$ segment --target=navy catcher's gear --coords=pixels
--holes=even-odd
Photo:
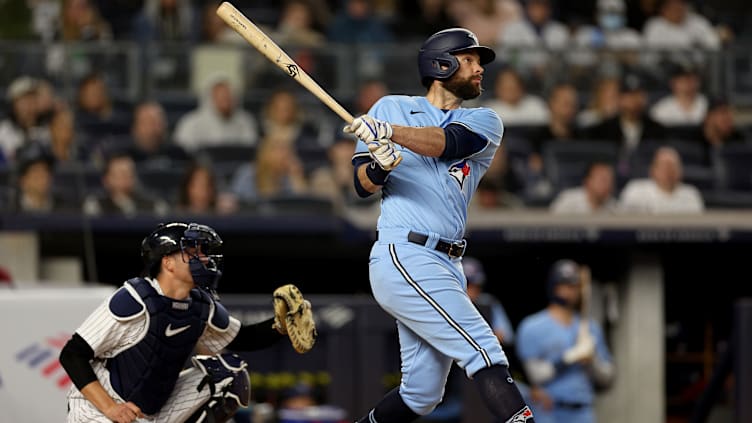
[[[427,89],[433,79],[444,80],[449,79],[459,68],[459,63],[454,55],[467,50],[475,50],[480,56],[480,64],[484,65],[494,60],[496,55],[491,48],[479,45],[476,35],[470,31],[462,28],[452,28],[437,32],[426,40],[419,51],[418,63],[421,82]]]
[[[247,408],[250,402],[250,380],[247,371],[247,363],[235,354],[226,353],[218,356],[195,356],[191,359],[194,366],[200,370],[205,376],[197,388],[200,392],[205,386],[209,388],[211,396],[205,406],[188,419],[187,422],[226,422],[235,414],[239,407]]]
[[[117,310],[133,309],[138,314],[142,313],[130,305],[137,295],[149,314],[147,331],[142,340],[108,360],[107,364],[113,389],[125,400],[134,402],[145,414],[154,414],[164,405],[176,384],[180,370],[192,352],[210,317],[212,300],[206,292],[198,289],[191,290],[189,300],[176,300],[160,295],[145,279],[135,278],[127,281],[126,286],[113,296],[109,309],[117,317]],[[125,320],[132,316],[121,316]]]

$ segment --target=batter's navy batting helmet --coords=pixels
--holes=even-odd
[[[216,289],[217,283],[222,273],[220,269],[223,258],[221,250],[223,242],[217,233],[210,226],[193,223],[188,224],[179,222],[161,224],[150,234],[143,239],[141,247],[141,256],[151,276],[155,276],[159,269],[158,265],[162,257],[181,251],[189,253],[190,258],[189,263],[194,282],[200,287],[212,291]],[[195,251],[200,251],[206,257],[202,259]]]
[[[428,38],[423,44],[419,51],[418,58],[419,71],[422,83],[427,89],[433,79],[444,80],[449,78],[459,69],[459,63],[454,55],[467,50],[475,50],[480,56],[481,66],[489,63],[495,59],[495,53],[491,48],[479,45],[478,39],[474,33],[463,28],[452,28],[437,32]]]
[[[579,265],[572,260],[567,259],[563,259],[555,262],[550,269],[547,284],[547,291],[550,299],[554,300],[554,288],[557,284],[564,283],[574,284],[580,282],[579,269]]]

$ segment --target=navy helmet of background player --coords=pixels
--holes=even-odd
[[[378,237],[371,251],[369,270],[372,292],[379,305],[396,319],[401,353],[402,380],[400,386],[386,395],[360,422],[376,423],[407,423],[431,412],[441,400],[451,364],[455,361],[475,383],[492,414],[502,421],[531,422],[533,418],[508,371],[508,361],[495,334],[466,294],[461,262],[466,243],[464,239],[468,206],[501,141],[503,127],[500,117],[489,108],[462,108],[462,101],[480,96],[484,65],[496,58],[493,49],[479,45],[475,34],[463,28],[452,28],[434,34],[425,41],[418,54],[418,68],[422,84],[428,89],[425,96],[388,95],[378,100],[366,115],[358,117],[344,129],[360,138],[353,157],[355,189],[363,198],[381,190],[381,212],[377,223]]]
[[[144,277],[132,278],[99,306],[82,324],[61,351],[60,361],[74,383],[68,395],[68,422],[131,422],[138,418],[151,422],[202,421],[205,417],[220,422],[228,420],[240,406],[247,406],[250,398],[250,386],[245,362],[232,353],[221,353],[225,348],[232,351],[250,351],[265,348],[277,342],[283,336],[272,327],[274,318],[251,325],[243,325],[226,311],[215,292],[221,274],[222,240],[210,226],[193,223],[176,222],[160,225],[141,242],[141,253],[145,266]],[[184,371],[183,367],[189,358],[194,366]],[[191,356],[195,352],[212,355]]]

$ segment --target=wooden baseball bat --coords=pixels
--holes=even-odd
[[[581,294],[580,315],[580,332],[589,332],[590,309],[591,295],[591,275],[590,268],[586,265],[580,265]]]
[[[223,2],[218,8],[216,12],[219,17],[267,58],[304,87],[344,120],[348,124],[352,123],[354,117],[332,97],[317,83],[270,38],[243,14],[229,2]]]

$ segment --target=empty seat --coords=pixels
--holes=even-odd
[[[545,174],[558,190],[580,185],[589,165],[595,162],[604,162],[616,165],[618,150],[615,144],[605,141],[557,141],[546,142],[542,149]]]
[[[169,201],[174,199],[180,188],[181,183],[184,176],[185,170],[182,166],[172,166],[165,168],[162,167],[158,168],[146,166],[137,168],[139,180],[141,184],[148,193],[155,195],[162,199]]]
[[[720,158],[720,163],[722,170],[722,186],[729,190],[752,191],[752,160],[752,144],[731,144],[724,147],[721,151]]]

